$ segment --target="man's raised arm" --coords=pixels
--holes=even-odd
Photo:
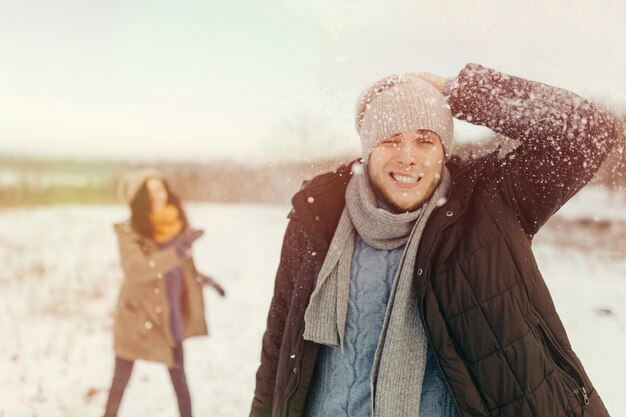
[[[535,234],[548,218],[592,178],[616,142],[624,140],[623,128],[616,117],[574,93],[558,88],[512,76],[475,64],[468,64],[461,71],[450,87],[448,101],[455,117],[472,123],[485,126],[508,137],[522,141],[521,145],[511,152],[498,165],[495,178],[504,201],[513,208],[525,231],[530,236]]]

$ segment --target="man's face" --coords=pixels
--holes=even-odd
[[[407,212],[416,210],[429,200],[437,187],[440,181],[445,158],[443,147],[437,134],[428,130],[419,130],[400,133],[384,140],[374,147],[369,156],[368,169],[369,177],[375,192],[379,198],[395,212]]]

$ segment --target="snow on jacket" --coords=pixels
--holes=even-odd
[[[145,238],[134,231],[129,221],[113,225],[118,238],[121,265],[124,273],[124,278],[116,307],[114,323],[114,348],[116,355],[124,359],[133,360],[140,359],[161,362],[170,367],[174,365],[172,349],[175,343],[170,326],[170,313],[165,278],[165,274],[176,266],[181,266],[183,271],[183,297],[181,301],[183,317],[183,338],[208,334],[205,318],[202,285],[191,258],[180,259],[175,247],[159,249],[153,240]],[[180,233],[190,233],[189,228]]]
[[[503,74],[471,63],[459,73],[448,100],[455,117],[486,126],[522,143],[500,160],[496,152],[479,159],[463,161],[455,157],[447,163],[452,175],[452,188],[446,204],[434,211],[425,229],[416,260],[414,277],[418,286],[423,323],[438,364],[460,417],[502,416],[513,417],[605,417],[609,415],[570,343],[531,250],[532,238],[551,215],[591,179],[616,141],[623,140],[623,128],[613,116],[571,92]],[[351,175],[349,165],[307,181],[292,200],[293,209],[287,226],[263,343],[250,416],[302,416],[320,345],[303,339],[304,313],[345,203],[345,189]]]

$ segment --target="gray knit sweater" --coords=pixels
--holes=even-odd
[[[355,248],[352,260],[348,308],[346,322],[344,349],[322,346],[318,360],[307,403],[306,417],[337,417],[341,416],[362,417],[371,415],[370,407],[371,403],[370,378],[374,357],[384,320],[391,287],[405,246],[388,251],[378,250],[369,246],[357,235],[355,239]]]

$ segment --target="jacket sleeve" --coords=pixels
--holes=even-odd
[[[144,283],[163,278],[165,274],[173,268],[181,264],[181,260],[175,247],[171,247],[161,250],[148,251],[142,248],[142,243],[139,235],[132,230],[130,225],[126,223],[122,223],[114,226],[118,239],[121,265],[126,279],[133,282]]]
[[[276,275],[274,292],[267,319],[267,326],[262,341],[261,363],[256,374],[256,386],[250,414],[251,417],[271,416],[277,371],[283,335],[291,301],[298,267],[302,257],[305,234],[300,221],[292,218],[289,222],[285,233],[278,270]]]
[[[521,141],[520,145],[501,160],[494,171],[497,188],[505,203],[513,209],[527,235],[532,236],[560,207],[589,181],[597,171],[612,147],[619,140],[623,140],[623,127],[613,115],[600,109],[592,103],[568,91],[501,73],[475,64],[468,64],[460,73],[450,90],[448,101],[455,117],[472,123],[485,126],[508,137]]]

